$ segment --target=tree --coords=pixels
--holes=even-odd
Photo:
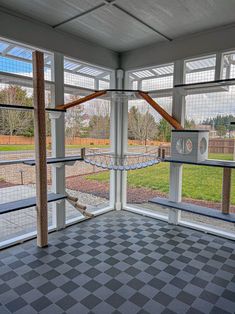
[[[65,132],[68,137],[72,138],[81,136],[83,125],[83,106],[76,106],[76,107],[67,111],[65,123]],[[71,95],[68,101],[70,102],[75,100],[78,98],[75,96]]]
[[[165,119],[161,119],[158,125],[158,133],[157,138],[159,141],[168,142],[170,141],[171,137],[171,126]]]
[[[217,135],[221,137],[225,137],[228,132],[229,134],[229,136],[231,131],[235,130],[235,127],[230,124],[232,122],[235,120],[235,117],[232,115],[228,115],[224,116],[220,115],[217,115],[217,116],[213,118],[209,118],[203,121],[202,124],[206,125],[210,125],[213,129],[217,131]]]
[[[6,109],[0,111],[0,133],[8,135],[16,135],[33,136],[34,130],[33,116],[32,112],[23,111],[15,110],[4,110]],[[28,96],[27,91],[21,87],[16,85],[10,85],[0,91],[0,103],[13,104],[28,106],[32,106],[33,102],[32,96]]]
[[[189,120],[186,119],[185,122],[185,126],[184,124],[185,129],[194,129],[196,126],[196,124],[194,120],[193,119]]]
[[[129,138],[134,139],[140,140],[140,141],[144,142],[145,146],[147,144],[147,140],[152,140],[156,138],[157,134],[157,124],[152,114],[151,114],[148,109],[147,111],[143,113],[136,107],[134,106],[130,109],[128,117],[129,121],[128,125],[129,131]]]
[[[109,101],[102,99],[98,99],[91,101],[89,104],[89,109],[88,107],[90,117],[89,126],[87,131],[90,137],[104,139],[108,139],[110,135],[110,105]]]
[[[164,119],[161,119],[158,125],[158,133],[157,138],[159,141],[170,142],[171,138],[171,132],[172,128],[170,124]],[[193,120],[187,120],[186,118],[185,123],[185,129],[190,129],[194,128],[196,124],[195,123]]]
[[[108,115],[104,116],[100,115],[93,115],[89,123],[89,136],[95,138],[105,139],[109,138],[110,130],[110,116]]]

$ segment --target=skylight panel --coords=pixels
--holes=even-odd
[[[10,55],[24,59],[31,60],[32,60],[32,51],[28,49],[15,46],[16,47],[14,47],[7,53]]]
[[[3,52],[8,46],[9,48],[9,44],[8,44],[4,42],[0,42],[0,52]]]
[[[65,60],[64,63],[64,67],[65,69],[73,71],[75,69],[80,66],[80,64],[67,60]]]
[[[153,73],[148,70],[143,70],[141,71],[133,72],[134,75],[140,78],[145,78],[153,76]]]
[[[85,66],[85,67],[82,68],[77,71],[80,73],[87,74],[93,76],[97,76],[103,73],[103,71],[93,68]]]

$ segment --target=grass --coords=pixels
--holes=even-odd
[[[34,145],[0,145],[0,152],[3,151],[1,152],[6,151],[17,151],[28,150],[32,150],[34,149]]]
[[[222,180],[223,168],[188,165],[184,165],[183,172],[183,184],[182,193],[183,197],[216,202],[221,202]],[[128,185],[131,187],[143,187],[166,193],[169,193],[169,163],[160,163],[159,165],[128,172]],[[87,179],[100,181],[101,182],[109,182],[109,172],[102,172],[100,173],[87,176]],[[208,158],[216,159],[232,160],[232,155],[216,154],[211,154]],[[235,177],[233,174],[232,179],[231,203],[235,205]]]
[[[0,152],[9,151],[21,151],[30,150],[34,150],[34,145],[0,145]],[[84,147],[93,148],[107,148],[110,146],[106,145],[87,145]],[[76,149],[77,148],[81,148],[85,146],[83,145],[66,145],[66,148]]]

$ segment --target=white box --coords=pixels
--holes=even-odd
[[[208,154],[209,130],[172,130],[171,147],[171,156],[173,160],[182,161],[187,161],[196,163],[204,161],[208,158]]]

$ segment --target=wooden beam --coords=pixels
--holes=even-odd
[[[225,214],[229,214],[230,207],[230,203],[231,185],[231,177],[232,169],[230,168],[223,168],[223,179],[222,196],[222,213]]]
[[[86,154],[85,149],[85,147],[84,147],[82,148],[81,149],[81,157],[84,161],[85,157],[85,152]]]
[[[43,53],[36,50],[33,54],[33,77],[34,99],[34,120],[35,142],[35,150],[36,172],[36,199],[37,221],[37,245],[40,247],[44,247],[48,245],[48,220],[47,197],[47,175],[46,152],[46,130],[45,107],[45,102],[44,79],[44,66]]]
[[[183,128],[179,122],[170,115],[155,101],[146,93],[141,91],[139,91],[139,95],[151,105],[166,121],[171,124],[171,126],[178,130],[184,129]]]
[[[101,91],[98,91],[84,97],[68,103],[66,104],[56,106],[56,109],[60,109],[65,110],[81,104],[88,101],[101,96],[106,94],[107,91],[105,90]]]

